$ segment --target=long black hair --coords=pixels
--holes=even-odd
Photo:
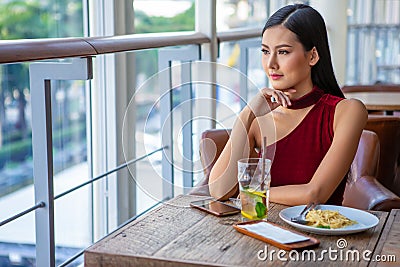
[[[283,26],[295,34],[306,51],[310,51],[314,47],[316,47],[319,57],[317,64],[312,67],[311,76],[313,84],[316,85],[326,93],[344,98],[343,92],[340,89],[333,70],[325,22],[319,12],[307,5],[301,4],[293,4],[281,8],[270,17],[263,28],[262,34],[264,34],[265,30],[271,27],[279,25]]]

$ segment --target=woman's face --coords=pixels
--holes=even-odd
[[[263,51],[262,62],[263,68],[270,80],[273,88],[279,90],[294,88],[299,92],[305,90],[309,90],[313,87],[311,76],[312,58],[312,51],[306,52],[301,44],[297,39],[295,34],[283,26],[279,25],[267,29],[264,33],[262,39],[262,53]]]

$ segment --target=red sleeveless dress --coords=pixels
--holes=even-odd
[[[271,174],[271,186],[278,186],[298,184],[304,184],[310,181],[332,143],[334,133],[333,130],[333,123],[335,110],[337,103],[344,99],[328,94],[323,94],[306,116],[295,129],[282,139],[267,147],[267,157],[272,159]],[[327,204],[342,205],[343,195],[346,183],[344,178],[327,202]]]

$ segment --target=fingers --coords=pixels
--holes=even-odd
[[[278,90],[269,90],[267,91],[263,91],[264,96],[270,99],[272,103],[275,103],[283,106],[286,107],[291,105],[291,102],[289,97],[285,92]]]
[[[255,116],[258,117],[266,114],[272,110],[280,106],[287,107],[291,105],[291,102],[289,97],[291,93],[297,92],[292,88],[285,90],[277,90],[269,88],[263,88],[258,95],[254,97],[248,104],[249,107]],[[267,101],[267,105],[265,105],[265,101]]]
[[[285,94],[283,92],[279,91],[278,95],[279,95],[281,102],[280,101],[281,105],[283,105],[285,107],[290,106],[291,104],[289,97]]]

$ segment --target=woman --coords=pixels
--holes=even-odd
[[[299,205],[314,202],[341,205],[347,174],[356,152],[359,140],[367,119],[366,107],[358,100],[344,98],[334,75],[324,20],[318,12],[309,6],[300,4],[283,7],[270,17],[262,31],[262,64],[265,72],[270,80],[272,88],[263,88],[240,113],[234,125],[228,142],[211,171],[209,184],[211,196],[224,200],[237,194],[237,160],[247,157],[258,157],[264,135],[266,137],[268,158],[272,158],[271,176],[270,201],[288,205]]]

